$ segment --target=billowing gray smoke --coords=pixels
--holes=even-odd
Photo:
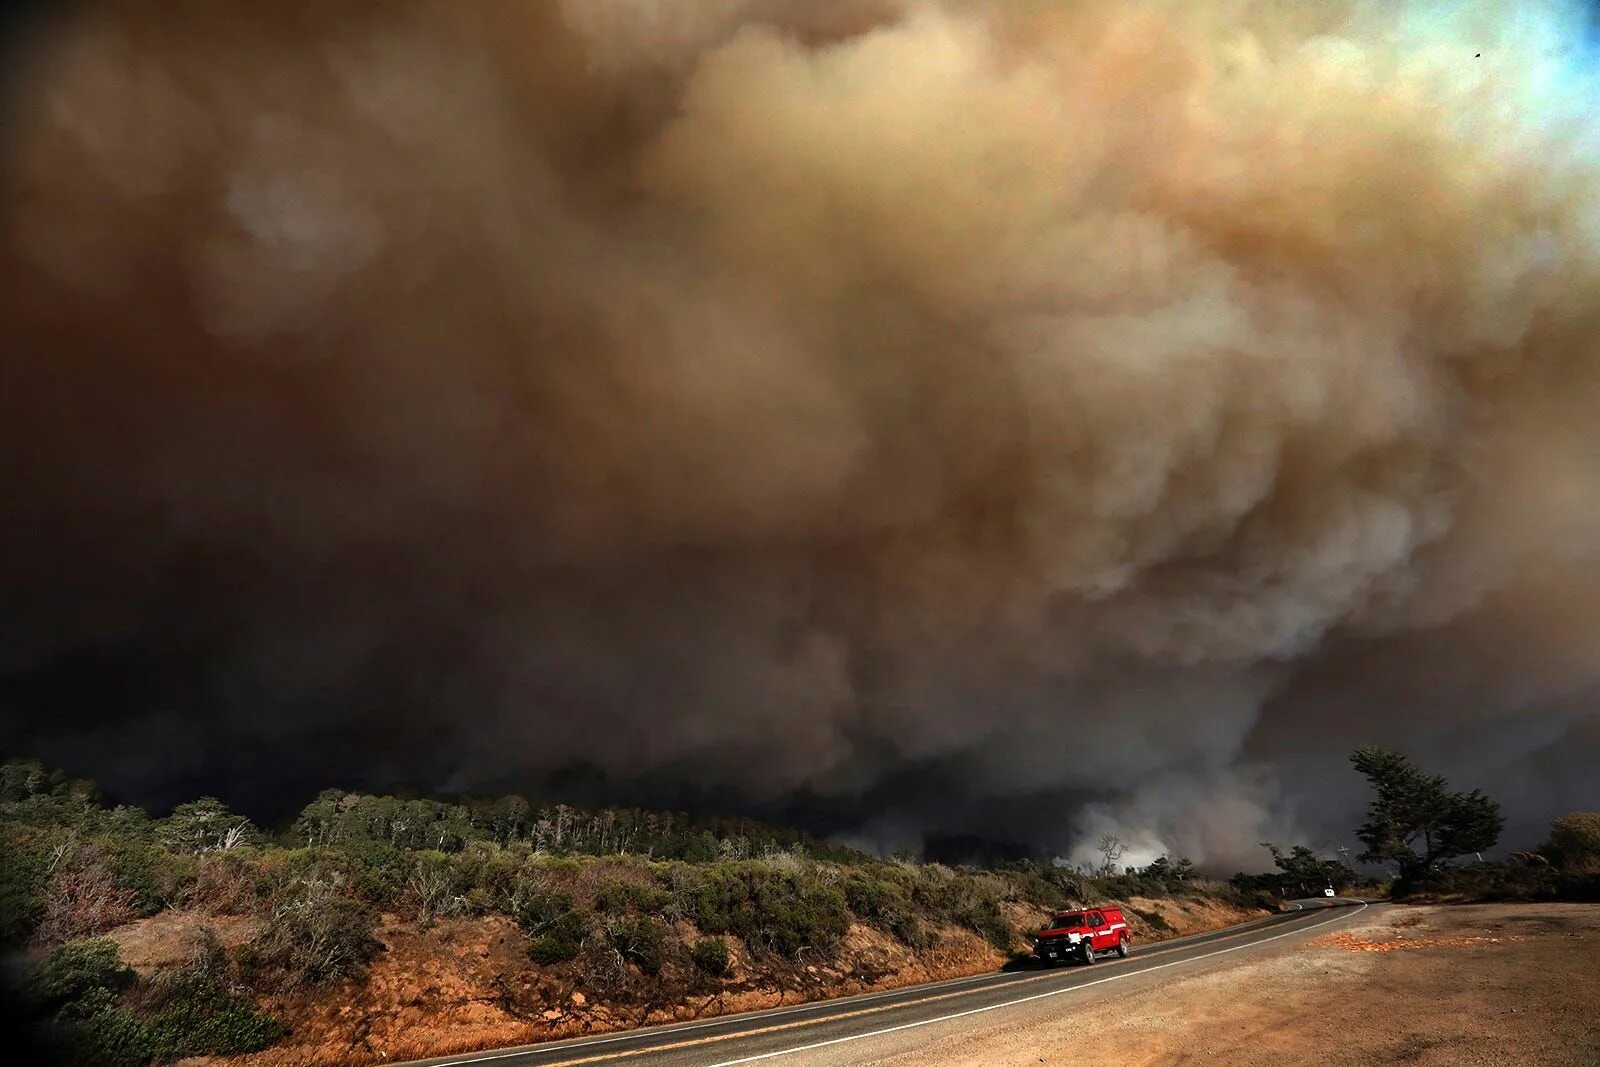
[[[1384,742],[1505,799],[1524,836],[1557,811],[1600,801],[1600,566],[1600,116],[1579,7],[1545,4],[876,0],[573,0],[483,5],[442,3],[93,5],[38,30],[7,96],[1,469],[5,739],[153,797],[194,784],[248,798],[341,782],[499,788],[589,763],[623,796],[693,784],[737,807],[813,805],[861,840],[896,844],[930,831],[982,833],[1067,852],[1115,827],[1144,855],[1172,848],[1222,865],[1250,860],[1262,838],[1327,840],[1353,813],[1348,747]]]

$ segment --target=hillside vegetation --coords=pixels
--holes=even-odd
[[[457,802],[324,791],[282,833],[269,834],[210,798],[179,806],[164,819],[127,806],[106,806],[93,784],[15,760],[0,767],[0,831],[8,859],[0,888],[0,916],[23,1006],[54,1056],[78,1062],[134,1064],[204,1053],[245,1053],[291,1041],[333,1042],[332,1059],[379,1058],[370,1034],[335,1034],[326,1003],[386,995],[385,954],[437,963],[469,942],[498,962],[470,979],[452,970],[442,981],[484,986],[463,999],[486,999],[527,1038],[752,1006],[768,995],[790,1000],[991,968],[1027,947],[1027,936],[1053,907],[1121,900],[1145,940],[1232,921],[1271,905],[1269,885],[1231,885],[1198,879],[1188,861],[1163,859],[1141,870],[1094,874],[1036,861],[987,870],[881,859],[763,823],[626,809],[591,811],[533,804],[520,796]],[[480,1041],[504,1039],[504,1025]]]

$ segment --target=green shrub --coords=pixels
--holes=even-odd
[[[190,943],[190,958],[184,965],[162,969],[143,988],[141,1011],[147,1018],[146,1028],[151,1048],[162,1059],[214,1054],[234,1054],[260,1050],[277,1040],[286,1030],[278,1020],[257,1010],[253,1002],[234,981],[228,958],[213,929],[202,926]]]
[[[25,977],[22,990],[23,1005],[30,1015],[46,1020],[39,1035],[51,1062],[84,1067],[133,1067],[147,1062],[153,1056],[147,1033],[141,1023],[118,1005],[119,994],[134,983],[134,973],[122,963],[117,945],[108,939],[86,939],[63,944]]]
[[[1396,900],[1531,900],[1554,899],[1562,895],[1561,880],[1556,872],[1547,866],[1535,867],[1494,863],[1484,863],[1419,871],[1397,880],[1391,893]]]
[[[575,909],[571,894],[541,885],[527,885],[518,890],[513,901],[513,916],[532,941],[529,950],[530,958],[542,965],[552,965],[569,961],[578,956],[590,931],[589,918]]]
[[[1006,922],[998,901],[992,898],[977,898],[957,914],[958,921],[979,934],[992,945],[1002,950],[1009,950],[1012,942],[1012,930]]]
[[[956,873],[937,865],[930,865],[919,869],[911,887],[911,901],[921,913],[971,929],[1001,950],[1010,950],[1012,934],[999,905],[1004,883],[994,876]]]
[[[690,952],[691,958],[696,967],[706,974],[715,977],[724,977],[729,973],[731,965],[730,951],[726,940],[721,937],[705,937],[695,943]]]
[[[112,839],[104,842],[107,860],[114,874],[118,888],[130,892],[134,913],[140,917],[148,917],[183,899],[197,881],[200,864],[196,857],[170,853],[158,845],[136,842],[126,842]]]
[[[906,885],[889,872],[898,869],[873,867],[849,872],[844,881],[842,887],[850,911],[860,919],[889,933],[912,948],[923,949],[931,944],[932,936],[923,923]]]
[[[219,976],[199,971],[184,970],[168,976],[161,976],[161,1006],[146,1026],[151,1048],[159,1057],[172,1058],[213,1054],[226,1055],[257,1051],[273,1043],[285,1033],[285,1027],[275,1018],[258,1011],[249,999],[230,990]]]
[[[495,910],[510,910],[510,904],[515,894],[521,859],[496,849],[491,851],[481,847],[447,857],[453,871],[455,891],[463,897],[466,910],[479,913]]]
[[[613,920],[607,924],[607,933],[612,945],[624,960],[639,967],[644,974],[652,976],[659,974],[666,959],[668,946],[667,929],[660,921],[647,917],[629,917]]]
[[[1552,822],[1549,841],[1544,847],[1544,851],[1551,861],[1564,870],[1586,874],[1600,874],[1600,812],[1575,812]]]
[[[582,951],[585,938],[589,931],[588,924],[577,913],[568,913],[550,932],[534,938],[528,950],[529,956],[535,963],[546,966],[554,965],[574,960]]]
[[[405,901],[415,912],[418,922],[425,927],[437,918],[459,916],[473,909],[465,891],[468,887],[469,872],[455,863],[455,856],[433,851],[425,851],[414,855],[412,869],[406,881]]]
[[[386,910],[394,908],[403,898],[413,869],[412,854],[383,841],[356,841],[336,845],[327,850],[329,856],[348,881],[354,894],[362,900]]]
[[[116,1006],[110,995],[101,989],[103,995],[93,998],[93,1011],[85,1014],[60,1017],[45,1026],[41,1035],[48,1062],[66,1067],[142,1067],[154,1057],[154,1051],[145,1027],[130,1013]]]
[[[65,1010],[99,991],[111,996],[129,987],[134,981],[134,972],[122,963],[118,945],[105,937],[70,942],[58,948],[25,978],[23,986],[24,1001],[31,1013],[52,1014]]]
[[[44,909],[44,890],[50,880],[50,843],[43,835],[6,835],[0,843],[5,859],[0,864],[0,944],[11,945],[24,941],[36,928]]]
[[[383,945],[373,936],[379,916],[368,904],[340,895],[332,882],[314,881],[301,884],[294,893],[276,906],[272,917],[246,957],[252,971],[271,974],[286,989],[330,981],[358,974]]]
[[[1127,910],[1152,930],[1166,932],[1173,932],[1176,930],[1167,919],[1157,911],[1140,909],[1135,907],[1129,906]]]
[[[201,859],[194,884],[189,894],[189,902],[215,914],[249,914],[262,905],[262,893],[260,873],[254,857],[248,850],[243,852],[212,853]]]
[[[672,894],[654,885],[631,880],[608,881],[595,895],[595,910],[601,913],[615,913],[636,912],[646,914],[657,914],[672,902]]]
[[[699,873],[687,911],[704,933],[736,935],[752,947],[792,958],[807,949],[830,951],[849,928],[850,913],[844,894],[834,886],[823,885],[809,872],[776,869],[757,860],[711,865]]]

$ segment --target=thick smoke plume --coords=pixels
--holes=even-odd
[[[860,840],[896,845],[930,832],[979,833],[1066,853],[1115,828],[1142,854],[1172,849],[1222,864],[1252,860],[1263,837],[1322,839],[1349,825],[1358,787],[1341,761],[1353,743],[1386,742],[1509,802],[1515,835],[1600,796],[1600,641],[1600,115],[1581,8],[1550,4],[873,0],[534,0],[519,4],[93,4],[35,26],[11,65],[4,164],[0,683],[5,741],[159,802],[203,787],[265,807],[330,783],[507,789],[588,764],[606,799],[700,799],[777,814],[802,809]]]

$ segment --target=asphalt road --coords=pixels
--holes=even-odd
[[[1001,972],[820,1002],[595,1037],[422,1061],[428,1067],[573,1067],[584,1064],[660,1067],[721,1067],[760,1062],[803,1064],[860,1062],[867,1049],[936,1039],[942,1028],[960,1027],[976,1016],[993,1023],[1001,1013],[1056,1000],[1062,1011],[1079,1011],[1095,1000],[1155,984],[1178,972],[1191,973],[1279,943],[1309,939],[1317,930],[1345,920],[1371,906],[1363,900],[1314,898],[1290,903],[1288,911],[1238,926],[1138,948],[1125,960],[1107,956],[1095,964]]]

